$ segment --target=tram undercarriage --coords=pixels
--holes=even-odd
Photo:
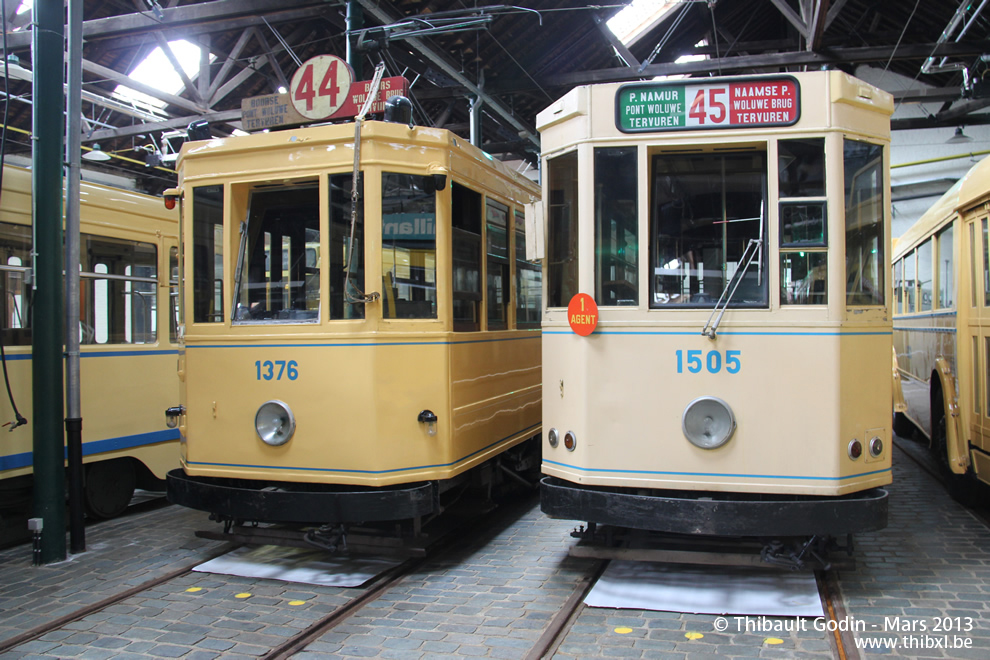
[[[888,495],[887,490],[876,488],[838,497],[792,495],[702,492],[575,485],[553,477],[545,477],[541,482],[541,510],[552,518],[587,521],[587,525],[571,534],[583,542],[571,550],[573,555],[706,563],[704,555],[718,563],[769,564],[795,568],[827,568],[829,551],[840,549],[852,554],[852,534],[883,529],[887,525]],[[845,545],[841,546],[835,539],[846,537]]]
[[[388,487],[373,487],[218,478],[189,476],[180,468],[168,474],[168,498],[170,502],[210,513],[210,519],[223,524],[223,531],[200,531],[197,536],[257,545],[264,544],[318,548],[337,553],[370,553],[403,556],[421,555],[432,539],[442,534],[441,525],[425,526],[462,503],[475,515],[491,509],[502,499],[522,492],[529,493],[537,488],[540,463],[538,437],[534,437],[504,452],[497,457],[450,479],[409,483]]]

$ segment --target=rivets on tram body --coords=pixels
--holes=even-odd
[[[703,449],[715,449],[727,443],[732,436],[736,427],[734,415],[730,406],[724,401],[716,397],[704,396],[693,400],[685,409],[682,416],[682,430],[686,438],[694,445]]]

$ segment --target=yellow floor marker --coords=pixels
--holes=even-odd
[[[632,629],[627,627],[618,627],[614,629],[614,632],[618,634],[628,634],[632,632]]]
[[[298,606],[302,605],[306,603],[306,601],[302,600],[294,600],[287,603],[291,606]]]
[[[248,593],[240,593],[235,595],[235,598],[239,599],[243,599],[251,597],[252,594]]]
[[[782,644],[783,640],[778,638],[768,637],[763,641],[767,644],[771,645],[775,645]]]
[[[186,592],[193,593],[198,592],[202,590],[202,588],[198,587],[191,587],[187,589],[186,588]]]
[[[694,640],[702,639],[705,636],[701,633],[695,632],[689,632],[685,634],[686,638],[693,641]]]

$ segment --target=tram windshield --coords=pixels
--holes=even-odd
[[[762,249],[742,276],[730,303],[734,307],[765,307],[769,304],[766,268],[767,157],[764,151],[748,151],[739,153],[655,154],[652,159],[650,194],[650,229],[652,276],[651,289],[651,307],[685,306],[713,307],[738,269],[743,266],[741,259],[751,239],[759,241]]]

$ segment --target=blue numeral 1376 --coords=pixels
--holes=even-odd
[[[686,352],[686,363],[687,371],[691,373],[700,373],[705,367],[709,373],[715,374],[721,371],[724,363],[725,371],[731,374],[739,373],[741,366],[740,358],[741,350],[726,350],[724,360],[720,351],[716,350],[709,351],[706,355],[702,350],[691,350],[685,351],[678,349],[676,353],[677,365],[677,373],[684,373]]]
[[[273,361],[268,360],[264,361],[256,361],[256,380],[281,380],[284,376],[291,380],[296,380],[298,377],[298,365],[296,361],[287,361],[281,360]]]

